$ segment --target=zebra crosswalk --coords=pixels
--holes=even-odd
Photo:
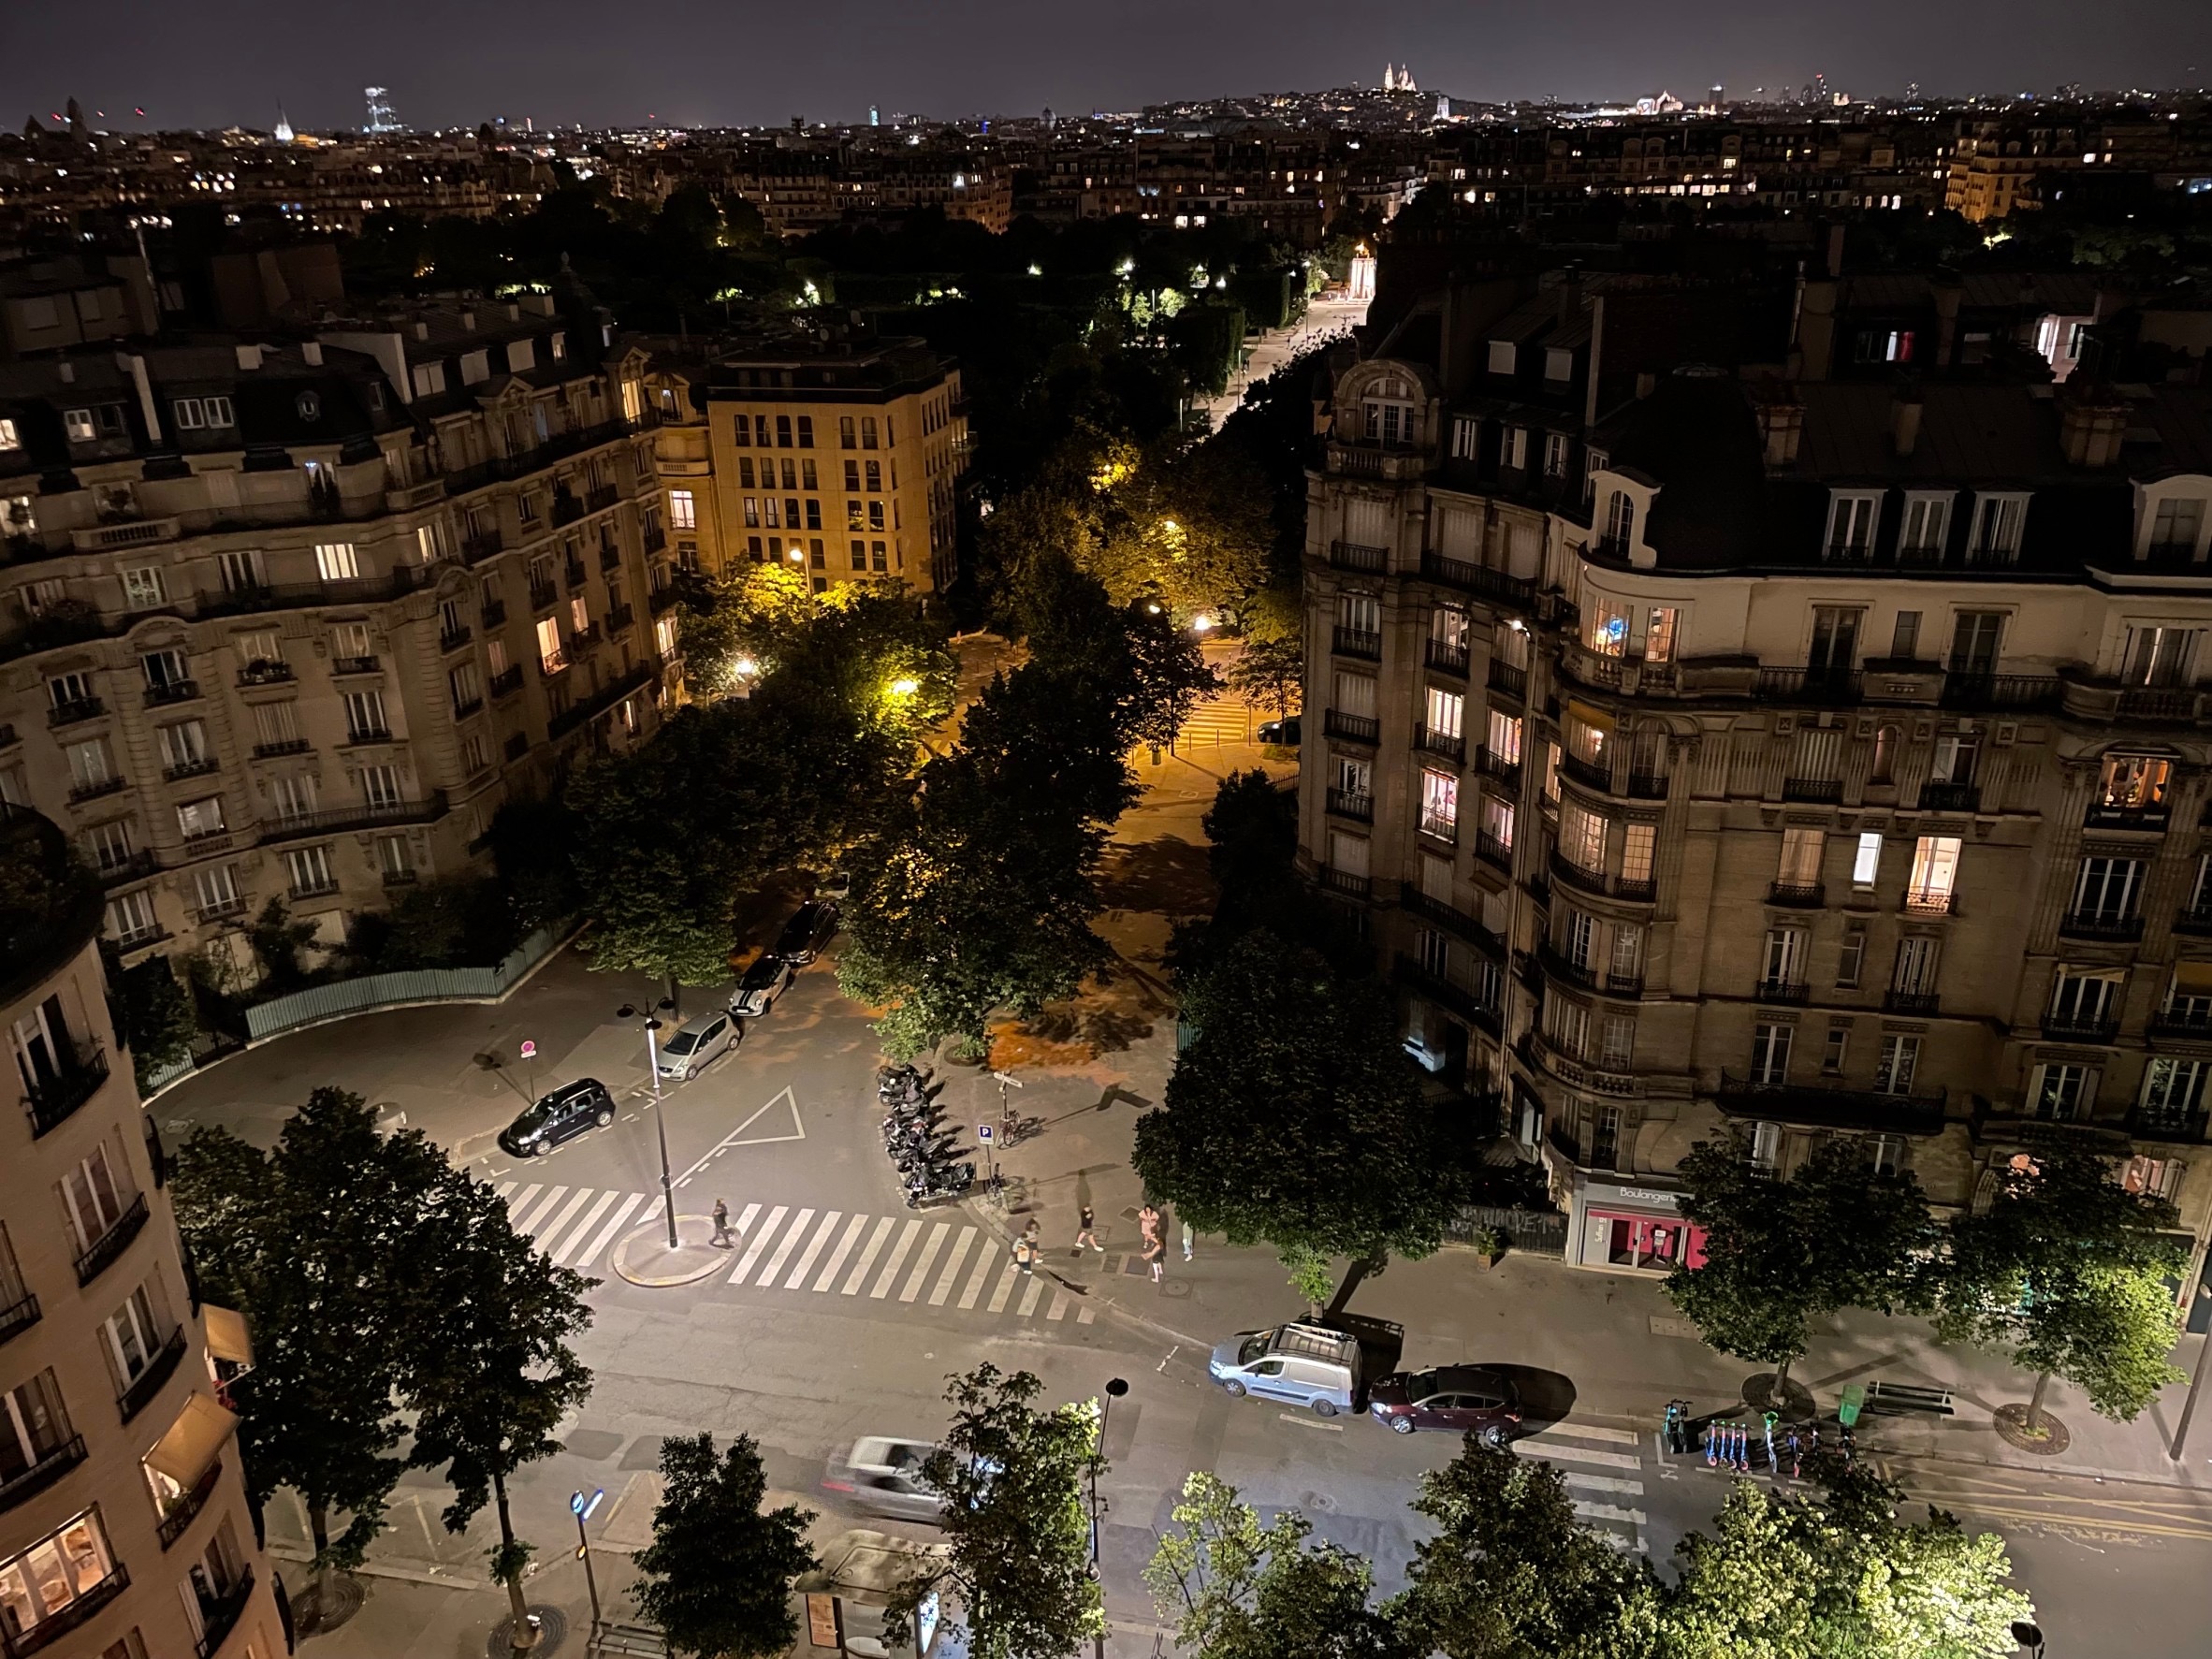
[[[1008,1249],[980,1228],[953,1219],[862,1214],[786,1204],[748,1202],[731,1217],[733,1265],[720,1283],[752,1289],[906,1304],[1025,1320],[1041,1315],[1044,1322],[1095,1323],[1096,1313],[1071,1287],[1047,1273],[1023,1274]],[[652,1213],[654,1194],[514,1181],[497,1185],[514,1226],[555,1263],[583,1272],[603,1264],[614,1239]]]
[[[1644,1494],[1642,1442],[1632,1430],[1568,1419],[1559,1421],[1512,1443],[1514,1451],[1558,1466],[1577,1517],[1605,1532],[1616,1548],[1627,1554],[1645,1553],[1642,1535],[1649,1520],[1641,1503]]]

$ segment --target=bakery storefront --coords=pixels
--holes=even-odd
[[[1618,1185],[1579,1173],[1570,1199],[1566,1255],[1568,1264],[1598,1270],[1666,1273],[1682,1263],[1694,1268],[1703,1265],[1705,1230],[1689,1224],[1680,1214],[1675,1192],[1654,1186]]]

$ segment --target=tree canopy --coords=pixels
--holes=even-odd
[[[757,1445],[749,1435],[738,1434],[717,1457],[711,1433],[669,1437],[661,1442],[662,1497],[653,1514],[653,1540],[633,1558],[640,1579],[633,1594],[641,1615],[663,1632],[673,1651],[707,1659],[766,1659],[788,1652],[799,1633],[790,1596],[793,1580],[819,1564],[805,1532],[813,1516],[793,1505],[764,1511],[765,1476]]]

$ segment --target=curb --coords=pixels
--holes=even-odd
[[[652,1288],[679,1287],[706,1278],[727,1265],[731,1253],[726,1246],[708,1245],[715,1253],[704,1265],[695,1271],[671,1275],[645,1276],[631,1273],[623,1264],[623,1251],[631,1242],[650,1232],[658,1232],[664,1225],[664,1218],[656,1217],[634,1229],[616,1243],[608,1257],[608,1264],[620,1279],[634,1286]],[[683,1222],[693,1221],[711,1227],[711,1218],[704,1215],[681,1215],[677,1217],[680,1233]]]

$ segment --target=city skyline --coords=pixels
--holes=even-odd
[[[988,0],[913,15],[865,0],[799,16],[725,16],[687,1],[660,16],[661,37],[684,49],[609,50],[594,12],[572,0],[547,0],[541,26],[520,36],[489,8],[400,2],[373,38],[363,39],[333,18],[283,13],[254,0],[185,15],[135,2],[98,20],[55,7],[19,20],[0,84],[0,109],[48,118],[73,95],[95,124],[121,130],[275,125],[280,104],[299,131],[360,127],[364,84],[386,85],[400,122],[420,129],[505,118],[512,125],[742,125],[866,122],[870,108],[941,118],[1056,109],[1067,115],[1269,91],[1379,84],[1385,62],[1408,67],[1421,91],[1477,100],[1617,100],[1668,91],[1691,103],[1718,83],[1733,96],[1783,94],[1824,74],[1828,88],[1859,97],[1898,96],[1909,83],[1949,96],[2194,84],[2212,53],[2212,19],[2170,0],[2120,0],[2090,37],[2069,33],[2070,9],[2041,0],[2011,7],[2001,35],[1968,15],[1933,16],[1891,1],[1841,19],[1776,14],[1732,0],[1703,0],[1661,14],[1607,0],[1565,22],[1492,6],[1412,5],[1381,21],[1312,4],[1216,7],[1201,16],[1142,4],[1096,39],[1069,7],[1041,14]]]

